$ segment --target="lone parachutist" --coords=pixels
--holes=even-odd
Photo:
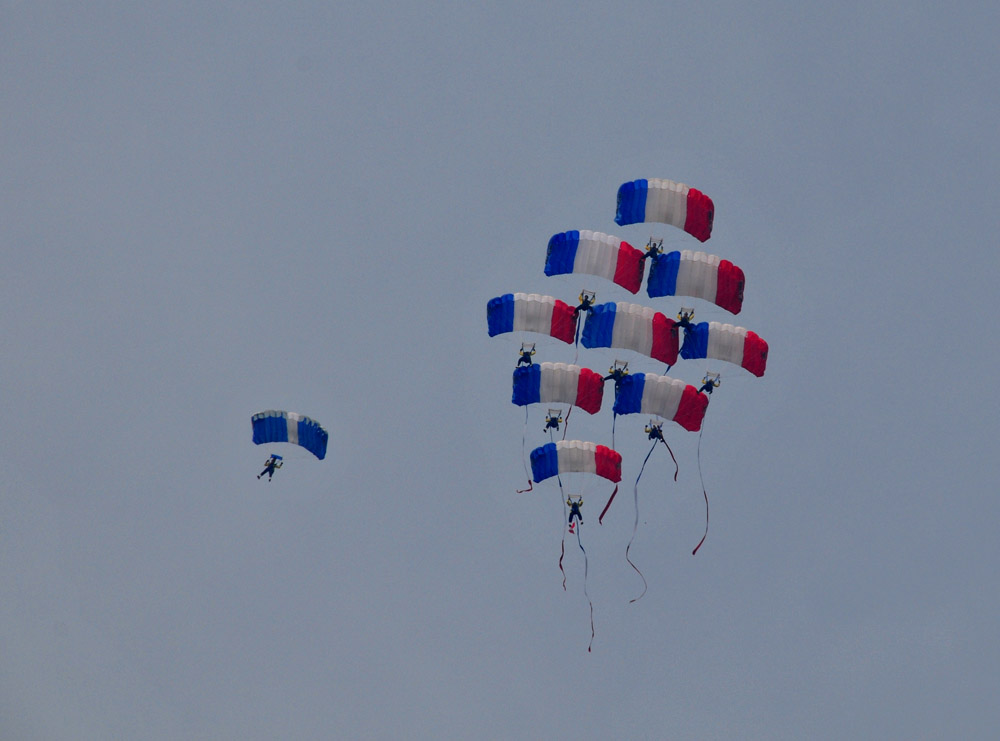
[[[265,465],[265,469],[256,477],[259,479],[266,474],[268,475],[268,481],[270,482],[276,469],[282,467],[283,463],[282,457],[278,455],[272,454],[266,462]]]

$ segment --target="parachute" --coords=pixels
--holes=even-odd
[[[686,359],[709,358],[725,361],[740,366],[759,378],[764,374],[768,352],[768,344],[755,333],[745,328],[713,321],[695,324],[685,330],[685,337],[680,352],[681,357]]]
[[[679,343],[674,321],[654,309],[630,303],[620,302],[595,305],[588,314],[581,338],[581,342],[585,348],[619,348],[631,350],[669,365],[676,364]]]
[[[564,363],[543,362],[539,364],[518,367],[514,369],[512,403],[522,406],[535,403],[568,403],[579,407],[590,414],[594,414],[600,410],[603,397],[603,378],[592,370]]]
[[[528,331],[551,336],[569,344],[573,344],[576,321],[573,307],[553,297],[534,294],[514,293],[492,298],[487,305],[487,319],[489,336],[518,331]]]
[[[649,373],[641,373],[632,375],[625,375],[620,382],[613,409],[615,414],[620,415],[635,413],[655,415],[675,422],[688,431],[696,431],[700,429],[709,400],[708,395],[699,393],[698,389],[678,379]]]
[[[694,188],[666,179],[641,179],[622,184],[619,188],[615,221],[619,226],[648,222],[661,222],[680,228],[702,242],[710,239],[714,218],[714,205],[711,198]]]
[[[731,262],[706,253],[684,250],[656,254],[653,258],[647,283],[647,293],[650,298],[676,295],[699,298],[717,305],[733,314],[738,314],[742,308],[745,279],[743,271]]]
[[[532,471],[534,481],[539,482],[554,476],[569,473],[593,473],[614,483],[621,482],[621,471],[622,457],[620,453],[606,446],[593,443],[575,440],[567,441],[563,440],[546,444],[533,450],[530,455]]]
[[[548,276],[576,273],[583,273],[607,278],[635,295],[640,288],[643,276],[643,252],[618,238],[599,232],[583,230],[565,232],[554,235],[549,241],[544,272]]]
[[[617,483],[621,481],[622,455],[607,446],[576,440],[548,443],[533,450],[530,455],[533,477],[536,483],[556,476],[561,493],[563,488],[561,476],[567,474],[593,474],[615,483],[614,491],[609,502],[613,500],[618,490]],[[584,557],[584,593],[590,606],[591,644],[587,647],[590,653],[595,633],[593,614],[593,604],[587,591],[587,555],[581,539],[582,518],[579,523],[581,527],[574,530],[573,516],[580,517],[579,508],[582,504],[582,495],[577,495],[576,500],[570,494],[565,503],[572,508],[569,518],[569,531],[576,535],[578,545]],[[559,569],[563,570],[562,563],[565,550],[565,530],[559,561]],[[565,590],[565,572],[562,586]]]
[[[321,460],[325,458],[329,434],[315,420],[297,413],[277,410],[269,410],[252,415],[253,442],[257,445],[271,443],[287,443],[301,446]]]

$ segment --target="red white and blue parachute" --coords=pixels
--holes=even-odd
[[[487,303],[487,319],[489,336],[518,331],[526,331],[548,335],[567,343],[573,343],[576,323],[574,308],[562,301],[553,297],[536,294],[512,293],[493,298]]]
[[[676,364],[679,343],[674,321],[651,308],[624,302],[598,304],[588,313],[581,338],[581,343],[586,348],[618,348],[630,350],[670,365]]]
[[[565,403],[577,406],[590,414],[595,414],[601,409],[604,383],[602,376],[592,370],[575,365],[558,362],[543,362],[514,369],[512,403],[521,406],[537,403]]]
[[[738,314],[742,308],[745,279],[744,272],[730,261],[699,251],[682,250],[656,254],[653,258],[647,283],[647,293],[650,298],[655,298],[673,295],[695,297],[712,303],[734,314]]]
[[[549,239],[544,272],[548,276],[576,273],[583,273],[606,278],[634,294],[638,292],[643,278],[643,252],[618,238],[607,234],[585,230],[558,233]]]
[[[608,446],[577,440],[561,440],[538,447],[531,452],[530,457],[533,479],[536,483],[554,476],[571,473],[591,473],[616,483],[621,481],[621,475],[622,455]]]
[[[654,415],[675,422],[687,431],[698,431],[701,427],[709,399],[708,395],[701,393],[695,387],[675,378],[648,373],[639,373],[624,376],[619,383],[613,408],[615,414],[620,415],[635,413]]]
[[[287,443],[301,446],[321,460],[325,458],[329,434],[314,419],[292,412],[277,410],[268,410],[251,416],[254,444]]]
[[[707,358],[716,359],[735,364],[747,370],[754,375],[760,377],[765,373],[768,351],[768,343],[753,332],[745,328],[713,321],[695,324],[685,330],[685,337],[680,352],[681,357],[687,359]]]
[[[714,205],[710,197],[696,189],[667,179],[641,179],[622,184],[619,188],[615,221],[619,226],[647,222],[666,223],[681,229],[703,242],[710,238],[714,219]]]

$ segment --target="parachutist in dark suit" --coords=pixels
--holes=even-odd
[[[256,477],[259,479],[266,474],[268,475],[268,481],[270,482],[276,469],[282,467],[283,463],[281,456],[271,455],[265,463],[265,469]]]

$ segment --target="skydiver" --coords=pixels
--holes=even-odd
[[[653,440],[665,442],[662,431],[662,423],[658,424],[651,421],[645,428],[649,440]]]
[[[694,316],[694,309],[682,308],[678,314],[678,320],[675,325],[675,327],[682,327],[686,330],[693,328],[694,326],[691,321]]]
[[[264,474],[268,474],[268,481],[272,481],[273,474],[276,469],[282,467],[283,462],[280,456],[272,454],[265,463],[265,468],[257,477],[259,480]]]
[[[615,392],[617,396],[622,381],[625,376],[628,375],[628,365],[627,361],[620,361],[616,360],[613,366],[609,367],[609,374],[601,379],[605,382],[608,380],[613,380],[615,385]]]
[[[687,352],[689,343],[695,342],[695,325],[692,321],[694,317],[694,309],[682,307],[678,315],[678,320],[674,325],[672,329],[672,333],[679,334],[680,327],[684,329],[684,336],[680,351],[682,357],[688,357]]]
[[[570,526],[570,530],[572,531],[574,526],[574,518],[575,516],[581,525],[583,524],[582,515],[580,509],[583,503],[582,499],[582,495],[578,495],[576,499],[573,499],[572,494],[567,498],[566,503],[570,508],[570,512],[568,521]]]
[[[583,290],[579,297],[580,304],[574,309],[574,317],[578,316],[580,312],[591,312],[596,297],[596,293],[592,291]]]
[[[710,395],[714,389],[720,386],[721,382],[719,374],[716,373],[712,374],[706,374],[703,380],[703,386],[699,389],[699,393],[705,393]]]
[[[652,258],[654,262],[662,253],[662,249],[663,239],[656,241],[651,236],[646,246],[646,252],[642,255],[641,260],[644,260],[648,258]]]
[[[520,367],[522,364],[530,366],[532,365],[532,356],[535,355],[535,343],[522,343],[522,346],[519,352],[519,358],[515,367]]]
[[[563,421],[560,410],[550,410],[550,412],[546,417],[546,422],[543,431],[548,431],[554,429],[555,431],[559,431],[560,425]]]

